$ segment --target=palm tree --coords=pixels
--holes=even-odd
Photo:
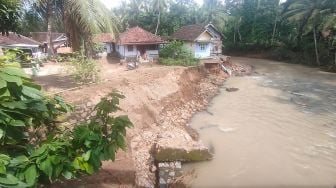
[[[46,0],[47,2],[46,1],[47,7],[46,5],[47,11],[46,15],[47,19],[47,37],[46,41],[48,42],[48,54],[49,56],[53,56],[54,54],[54,52],[52,40],[52,30],[53,14],[53,4],[52,0]]]
[[[317,64],[320,65],[319,54],[317,43],[317,28],[321,23],[323,16],[330,12],[328,6],[332,0],[322,0],[318,1],[314,0],[288,0],[284,5],[283,17],[288,20],[294,22],[299,23],[298,33],[297,38],[297,46],[301,46],[301,40],[303,35],[304,28],[307,31],[312,31],[313,35],[315,51],[316,61]]]
[[[210,23],[210,22],[217,26],[218,28],[223,29],[226,22],[228,18],[228,16],[225,10],[225,7],[222,1],[218,0],[204,0],[202,8],[203,18],[202,22],[205,23]]]
[[[63,5],[64,23],[64,27],[66,32],[70,34],[70,39],[73,49],[77,52],[80,48],[80,42],[81,38],[84,39],[84,46],[86,50],[87,55],[90,55],[90,48],[89,46],[92,42],[92,38],[93,34],[101,32],[108,32],[116,34],[118,30],[118,25],[116,20],[112,17],[107,9],[103,5],[99,0],[90,0],[92,1],[84,0],[65,0]]]
[[[279,10],[280,0],[276,0],[276,5],[277,5],[275,9],[276,13],[275,19],[274,22],[272,36],[271,41],[271,45],[275,44],[274,43],[275,36],[276,32],[278,19],[279,15]]]
[[[155,0],[153,1],[153,5],[155,8],[156,12],[158,12],[157,25],[156,23],[155,35],[157,35],[158,30],[160,23],[160,19],[162,10],[167,6],[167,4],[166,0]]]
[[[66,33],[68,33],[70,38],[70,43],[74,51],[79,51],[80,49],[81,40],[84,40],[84,46],[86,55],[90,56],[91,47],[92,39],[93,34],[101,32],[108,32],[116,34],[118,30],[118,24],[115,18],[111,16],[109,12],[99,0],[31,0],[30,3],[35,5],[35,8],[43,9],[46,13],[46,17],[48,28],[48,34],[47,39],[50,48],[52,45],[52,35],[51,37],[53,22],[56,20],[63,23],[63,27]],[[48,51],[52,53],[52,49]]]

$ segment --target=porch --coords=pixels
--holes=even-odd
[[[118,53],[120,58],[127,58],[125,57],[131,58],[135,58],[139,56],[140,56],[144,59],[150,58],[155,59],[157,59],[159,56],[159,44],[137,44],[131,45],[133,44],[128,44],[126,45],[117,45],[117,47],[116,49]]]

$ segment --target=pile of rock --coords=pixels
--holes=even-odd
[[[161,188],[165,188],[170,187],[170,185],[174,184],[177,178],[181,176],[183,172],[182,171],[182,165],[180,161],[176,161],[174,162],[159,162],[157,166],[158,166],[158,171],[159,187]]]

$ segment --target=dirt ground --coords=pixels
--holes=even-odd
[[[135,185],[141,187],[154,187],[156,179],[155,174],[154,160],[151,153],[153,144],[161,140],[178,145],[187,145],[194,146],[198,144],[202,146],[197,139],[199,134],[188,126],[188,122],[194,113],[205,108],[210,98],[217,94],[218,88],[228,76],[221,71],[211,74],[203,67],[197,67],[163,66],[155,64],[141,64],[139,68],[135,70],[127,70],[125,65],[119,65],[119,60],[117,59],[103,57],[99,63],[101,70],[101,82],[96,84],[92,84],[80,86],[74,82],[69,76],[61,75],[44,76],[35,78],[38,83],[42,85],[47,92],[57,93],[64,97],[66,101],[76,105],[94,105],[104,96],[113,90],[116,89],[124,94],[126,98],[122,100],[120,105],[122,109],[121,114],[127,114],[134,125],[134,128],[128,130],[127,137],[129,148],[126,152],[119,152],[115,162],[105,162],[101,171],[98,175],[86,178],[76,182],[75,185],[81,184],[85,187],[90,187],[90,185],[97,187],[110,187],[111,184],[130,185]],[[239,65],[234,65],[234,69],[243,69]]]

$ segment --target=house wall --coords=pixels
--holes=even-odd
[[[132,45],[133,47],[132,51],[129,51],[127,46],[129,45],[117,45],[116,51],[118,52],[120,57],[122,58],[127,57],[136,57],[137,53],[137,50],[135,45]]]
[[[207,28],[207,29],[211,34],[213,36],[211,40],[213,44],[211,51],[211,53],[215,55],[216,54],[222,54],[222,38],[219,32],[210,25]]]
[[[111,43],[102,43],[104,44],[104,48],[105,48],[107,53],[111,53],[112,51],[112,47]]]
[[[117,45],[116,50],[121,58],[130,57],[135,57],[139,54],[139,50],[138,50],[136,45],[133,45],[133,49],[132,51],[128,51],[128,49],[127,45]],[[157,58],[159,55],[159,51],[157,50],[146,50],[146,53],[148,57]]]
[[[194,42],[190,42],[186,41],[183,43],[183,47],[190,51],[194,56],[195,54],[195,43]]]
[[[209,42],[196,42],[195,45],[195,58],[205,58],[210,57],[211,53],[210,54],[211,48],[211,43]],[[203,49],[202,47],[203,45]]]
[[[210,41],[212,37],[208,32],[204,32],[195,40],[198,41]]]
[[[159,51],[157,50],[146,50],[146,55],[147,53],[148,57],[157,58],[159,57]]]

